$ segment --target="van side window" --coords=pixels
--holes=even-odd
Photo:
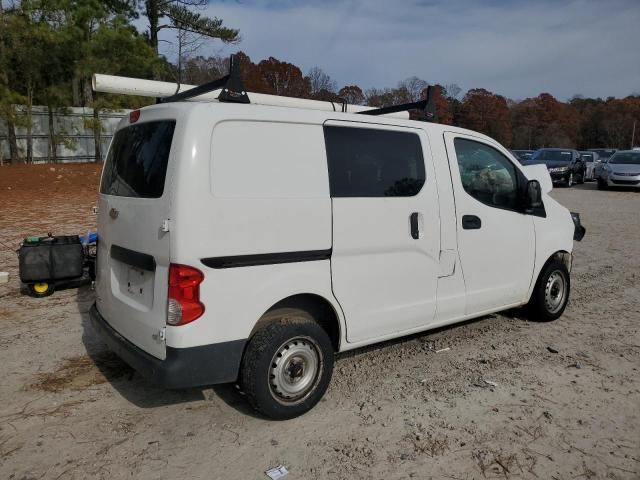
[[[502,154],[497,150],[485,144],[461,138],[455,138],[454,143],[462,185],[466,192],[482,203],[499,208],[517,209],[518,189],[517,177],[515,166]]]
[[[425,183],[425,168],[420,139],[416,133],[364,128],[325,126],[324,130],[327,154],[331,196],[336,197],[407,197],[416,195]]]

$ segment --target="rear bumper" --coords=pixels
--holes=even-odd
[[[117,355],[134,369],[160,386],[169,389],[177,389],[233,382],[237,380],[238,374],[246,340],[238,340],[188,348],[180,348],[166,347],[166,357],[164,361],[152,356],[130,342],[111,327],[101,315],[94,304],[89,311],[92,324],[105,342]]]

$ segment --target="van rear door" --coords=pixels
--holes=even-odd
[[[161,359],[165,358],[164,330],[167,314],[168,272],[170,260],[170,234],[167,229],[170,204],[170,177],[167,173],[172,155],[172,141],[176,124],[176,120],[153,120],[130,124],[118,130],[114,137],[104,166],[100,188],[98,226],[98,253],[96,287],[98,311],[113,328],[128,340],[151,355]]]

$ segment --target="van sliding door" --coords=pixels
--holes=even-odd
[[[435,315],[440,241],[440,221],[436,183],[427,136],[420,129],[333,121],[327,121],[324,127],[332,198],[333,226],[332,280],[334,293],[345,314],[348,342],[361,342],[423,327],[432,321]]]

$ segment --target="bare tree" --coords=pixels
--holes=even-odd
[[[186,30],[178,26],[177,33],[177,39],[178,49],[176,63],[177,68],[174,76],[177,83],[180,84],[185,81],[184,74],[184,67],[186,62],[190,59],[194,57],[197,52],[203,45],[206,41],[207,38],[203,35]]]
[[[335,81],[321,69],[318,67],[314,67],[309,70],[307,76],[308,77],[311,90],[311,95],[316,96],[322,91],[335,93],[337,89],[337,85]]]
[[[457,98],[460,94],[462,90],[457,84],[453,83],[444,86],[444,96],[449,97],[447,98],[457,99]]]
[[[413,76],[399,82],[397,90],[400,91],[405,91],[409,102],[414,102],[420,100],[423,92],[425,88],[429,86],[428,82],[415,76]]]

